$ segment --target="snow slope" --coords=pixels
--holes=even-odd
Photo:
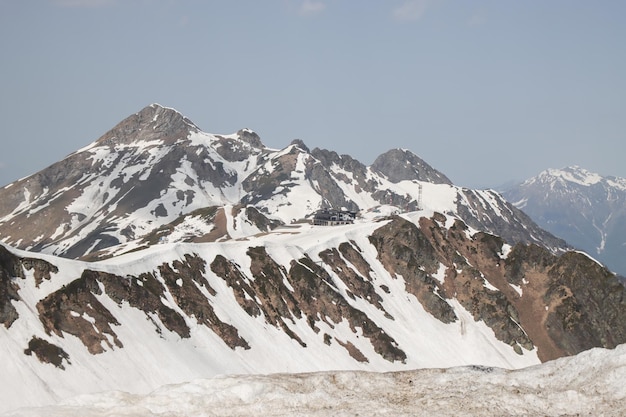
[[[562,416],[566,415],[623,416],[626,410],[626,344],[612,350],[594,349],[577,355],[514,371],[485,367],[464,367],[384,373],[345,371],[298,374],[282,374],[215,377],[162,387],[146,395],[135,395],[119,391],[102,393],[74,398],[55,406],[17,410],[3,415],[7,417],[25,417],[45,415],[49,417],[154,416],[331,416],[382,415],[405,416]]]
[[[100,262],[90,263],[42,255],[60,269],[37,287],[32,271],[26,271],[26,279],[18,279],[20,302],[12,301],[20,317],[8,329],[0,325],[0,367],[3,371],[0,383],[0,412],[29,404],[52,404],[70,396],[107,390],[121,390],[143,395],[162,385],[227,374],[256,374],[342,370],[388,371],[466,365],[478,365],[517,368],[540,363],[535,349],[516,353],[513,347],[497,339],[493,330],[482,321],[478,321],[455,299],[447,300],[459,320],[446,324],[430,314],[412,293],[407,291],[405,280],[391,274],[377,259],[378,253],[367,238],[389,220],[375,222],[364,219],[356,224],[333,227],[317,227],[305,224],[277,229],[271,233],[240,240],[193,244],[162,244]],[[243,272],[250,268],[250,258],[245,255],[248,248],[263,247],[274,261],[287,268],[293,260],[308,257],[314,262],[321,262],[320,253],[328,248],[334,248],[347,241],[360,248],[371,269],[371,279],[384,311],[365,299],[351,296],[347,284],[331,272],[335,290],[354,308],[362,312],[394,340],[407,356],[404,361],[390,361],[380,355],[360,328],[352,328],[347,319],[335,322],[327,318],[315,322],[319,331],[314,331],[304,316],[285,319],[286,326],[299,337],[306,347],[298,343],[278,326],[271,325],[264,315],[253,316],[242,309],[231,287],[208,268],[204,275],[214,294],[203,291],[219,320],[235,327],[251,348],[231,348],[212,330],[184,312],[170,292],[164,292],[161,302],[180,314],[190,329],[190,337],[183,338],[163,325],[157,314],[141,311],[125,302],[118,304],[103,291],[94,297],[116,318],[112,328],[124,348],[118,347],[109,332],[101,344],[103,353],[91,354],[79,338],[65,332],[59,334],[46,332],[39,317],[38,302],[52,292],[62,289],[80,276],[83,269],[102,271],[122,277],[137,277],[148,271],[157,271],[161,265],[183,259],[189,253],[209,261],[220,255],[237,263]],[[70,358],[63,361],[64,371],[23,353],[34,335],[63,348]],[[342,343],[354,346],[367,360],[356,361]],[[433,213],[417,212],[404,217],[414,222]],[[102,331],[86,313],[72,313],[91,323],[99,335]],[[27,252],[13,250],[19,257],[33,256]],[[323,334],[332,335],[332,341],[325,340]]]

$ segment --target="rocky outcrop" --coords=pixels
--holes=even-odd
[[[126,118],[97,140],[97,144],[103,144],[113,146],[117,144],[128,144],[143,141],[149,142],[154,141],[162,141],[170,145],[182,137],[186,137],[191,132],[195,132],[199,131],[198,127],[176,110],[162,106],[158,104],[153,104],[146,107],[137,113]]]
[[[197,256],[185,255],[185,261],[174,261],[172,265],[164,264],[159,268],[159,272],[168,290],[176,304],[188,317],[194,317],[198,323],[207,326],[216,334],[232,349],[239,347],[246,349],[250,348],[246,340],[239,336],[238,331],[235,327],[220,320],[206,294],[213,295],[217,294],[204,277],[205,267],[205,261]]]
[[[190,329],[184,317],[163,301],[170,296],[176,305],[187,317],[194,317],[199,324],[207,326],[214,332],[232,349],[239,347],[249,349],[247,342],[239,336],[236,328],[220,320],[215,313],[207,296],[216,294],[203,276],[205,265],[204,260],[188,254],[183,261],[174,261],[172,265],[166,264],[161,265],[158,271],[144,273],[138,276],[128,276],[124,277],[99,271],[85,270],[80,278],[54,292],[39,302],[37,306],[40,319],[47,333],[62,336],[67,333],[78,337],[92,354],[97,354],[113,348],[122,348],[123,344],[113,329],[120,324],[114,314],[103,305],[97,297],[105,294],[121,307],[124,303],[145,313],[148,320],[152,322],[157,333],[163,332],[159,324],[150,317],[154,314],[166,328],[184,338],[190,338]]]
[[[70,358],[66,351],[60,347],[49,342],[44,339],[35,336],[29,341],[28,346],[23,353],[29,356],[33,354],[43,363],[49,363],[60,369],[65,370],[64,361],[69,365],[71,365]]]
[[[13,300],[19,300],[18,292],[19,288],[13,280],[17,277],[23,277],[21,266],[18,258],[12,254],[0,244],[0,323],[9,328],[18,317],[18,313],[12,303]]]
[[[371,166],[372,170],[382,174],[390,181],[396,183],[405,180],[412,180],[428,182],[438,184],[453,184],[446,176],[429,165],[419,157],[408,150],[396,149],[392,149],[377,157]]]
[[[309,257],[292,261],[288,271],[272,260],[263,247],[249,248],[248,255],[251,260],[250,272],[253,277],[248,277],[237,265],[221,256],[216,257],[211,266],[212,271],[227,282],[232,289],[238,302],[244,310],[253,316],[263,315],[268,323],[282,330],[302,346],[307,346],[288,324],[295,325],[294,319],[305,319],[308,324],[316,333],[320,333],[320,328],[317,323],[321,321],[333,329],[338,323],[347,320],[353,332],[357,333],[357,328],[362,332],[363,336],[369,339],[376,352],[389,361],[405,361],[406,355],[392,338],[363,312],[353,307],[342,297],[332,279],[323,268],[315,263]],[[346,341],[340,343],[352,355],[357,355],[356,351]],[[320,334],[320,338],[327,340],[328,334]]]
[[[32,271],[33,277],[35,281],[35,286],[38,287],[44,279],[47,280],[51,279],[51,273],[59,272],[57,267],[41,259],[33,258],[21,258],[8,251],[4,246],[0,245],[0,322],[8,329],[19,316],[15,307],[12,301],[21,301],[18,292],[20,288],[19,281],[25,279],[25,271]]]
[[[626,295],[623,287],[614,275],[584,254],[576,252],[569,252],[559,257],[553,255],[541,247],[534,245],[527,246],[517,245],[511,252],[505,261],[505,277],[510,284],[517,285],[523,291],[516,303],[520,312],[520,323],[539,348],[540,357],[544,360],[575,354],[587,349],[600,346],[611,348],[626,341]]]
[[[61,289],[50,294],[37,304],[37,312],[45,330],[48,335],[53,333],[60,337],[65,333],[76,336],[86,346],[90,353],[97,354],[116,347],[120,348],[124,346],[111,326],[119,326],[119,323],[113,314],[100,302],[96,296],[102,293],[101,289],[92,272],[85,271],[82,277],[65,286]]]
[[[242,129],[237,132],[236,137],[228,136],[216,135],[217,139],[215,149],[218,154],[227,161],[232,162],[239,162],[244,161],[250,157],[252,147],[257,150],[261,150],[265,148],[259,136],[253,131],[246,129]]]
[[[432,276],[438,271],[439,265],[435,250],[431,243],[416,225],[400,217],[395,217],[393,221],[375,231],[370,237],[370,241],[376,248],[378,252],[378,258],[388,271],[400,279],[404,280],[407,291],[414,295],[421,303],[425,309],[435,317],[445,323],[450,323],[457,320],[454,310],[445,300],[445,288]]]
[[[492,190],[478,190],[462,189],[457,200],[457,214],[469,226],[479,230],[483,230],[501,237],[510,244],[521,243],[540,243],[555,253],[561,253],[572,248],[564,240],[557,237],[537,225],[522,211],[502,198],[498,193]],[[498,214],[494,216],[494,209]]]
[[[421,218],[419,228],[399,217],[375,232],[369,239],[378,251],[380,260],[387,269],[405,281],[407,290],[412,293],[433,316],[444,322],[458,320],[447,300],[455,299],[478,321],[482,321],[493,330],[496,337],[511,346],[519,353],[536,347],[542,361],[575,354],[592,347],[613,347],[626,341],[626,292],[615,276],[582,253],[570,252],[558,256],[536,245],[517,245],[506,255],[502,238],[481,232],[472,234],[464,223],[457,220],[450,228],[442,227],[447,218],[436,214],[432,219]]]

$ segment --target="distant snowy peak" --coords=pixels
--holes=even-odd
[[[602,183],[622,190],[626,190],[626,179],[617,177],[604,177],[597,173],[591,172],[578,166],[572,166],[559,169],[548,169],[542,172],[538,175],[524,182],[521,186],[527,186],[535,184],[549,185],[551,189],[558,186],[565,186],[573,184],[587,187]]]
[[[624,253],[626,230],[626,179],[598,174],[576,166],[559,169],[549,169],[517,186],[511,188],[503,193],[506,198],[527,214],[542,227],[560,237],[575,247],[592,254],[614,271],[622,275],[626,275],[626,259]]]

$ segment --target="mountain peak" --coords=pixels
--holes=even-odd
[[[247,143],[253,147],[261,149],[265,147],[260,138],[258,134],[252,130],[247,128],[237,130],[237,135],[239,139]]]
[[[190,120],[174,109],[166,107],[154,103],[145,107],[140,111],[128,117],[119,123],[108,132],[98,139],[97,143],[118,144],[128,144],[133,142],[146,141],[155,141],[160,140],[166,143],[172,143],[180,139],[185,138],[192,132],[198,132],[200,129]]]
[[[371,166],[373,170],[386,176],[391,182],[396,183],[405,180],[416,180],[430,182],[437,184],[452,184],[452,182],[443,174],[432,167],[412,152],[406,149],[395,148],[388,151],[378,156]]]
[[[556,182],[563,184],[572,183],[584,186],[590,186],[603,181],[603,177],[601,175],[589,171],[576,165],[556,169],[551,168],[543,171],[537,176],[526,181],[526,184],[532,184],[537,182],[541,183],[552,184]]]
[[[542,227],[563,239],[573,246],[592,254],[616,272],[622,275],[626,274],[626,261],[623,256],[624,240],[626,229],[626,179],[615,177],[605,177],[577,166],[570,166],[560,169],[548,169],[503,193],[506,198],[527,214]]]

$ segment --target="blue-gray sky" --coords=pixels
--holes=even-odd
[[[494,186],[510,180],[528,178],[547,168],[578,165],[602,175],[626,176],[626,1],[389,0],[382,1],[315,0],[0,0],[0,186],[35,172],[95,140],[121,120],[153,102],[178,109],[208,133],[232,133],[245,126],[258,132],[266,146],[282,148],[298,137],[311,148],[320,147],[351,155],[367,165],[390,148],[408,148],[459,185],[477,188]]]

